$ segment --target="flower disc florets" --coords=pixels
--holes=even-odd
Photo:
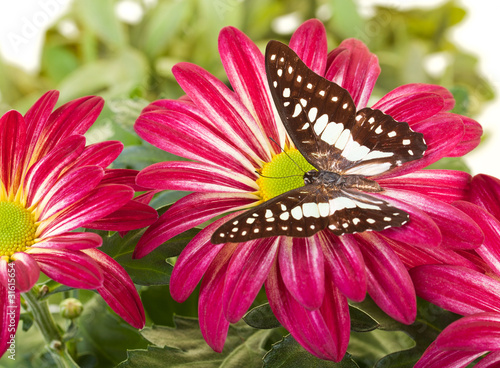
[[[22,206],[21,204],[13,202],[2,201],[0,204],[0,256],[10,256],[15,253],[24,251],[32,245],[34,244],[36,229],[37,228],[33,214]]]
[[[304,185],[303,177],[304,173],[315,168],[309,164],[297,149],[293,148],[275,155],[271,161],[265,164],[259,172],[260,178],[256,181],[260,189],[260,194],[262,201],[266,201],[288,191],[295,189]]]

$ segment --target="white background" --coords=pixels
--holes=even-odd
[[[28,70],[35,71],[38,65],[43,37],[45,30],[51,26],[54,19],[63,14],[72,0],[33,0],[11,1],[2,0],[0,4],[0,53],[4,59],[22,66]],[[483,1],[462,0],[461,5],[467,9],[467,17],[459,26],[455,27],[452,35],[456,42],[464,48],[480,56],[481,64],[481,69],[484,75],[492,84],[495,91],[499,95],[500,87],[500,48],[498,44],[498,38],[500,34],[500,22],[498,18],[498,9],[494,9]],[[484,173],[500,177],[500,104],[498,96],[484,111],[477,119],[491,136],[476,150],[466,156],[466,160],[472,169],[474,174]],[[357,0],[363,13],[369,14],[372,6],[376,4],[384,4],[393,6],[399,9],[403,9],[414,6],[435,6],[444,2],[437,0]]]

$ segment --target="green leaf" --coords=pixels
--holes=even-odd
[[[452,93],[455,100],[455,105],[452,111],[454,113],[462,115],[464,115],[468,113],[470,100],[469,97],[468,89],[462,86],[455,86],[449,90]]]
[[[366,313],[359,309],[353,306],[349,306],[349,311],[351,322],[351,330],[358,332],[365,332],[373,330],[379,327],[379,324]]]
[[[426,169],[431,169],[436,170],[440,169],[455,170],[463,171],[468,173],[472,173],[470,169],[465,162],[462,157],[446,157],[432,164],[425,168]]]
[[[352,0],[331,0],[329,1],[333,14],[329,24],[329,25],[341,39],[346,38],[359,36],[360,33],[363,29],[364,21],[358,13],[356,3]]]
[[[197,319],[175,316],[175,328],[160,326],[154,326],[150,328],[145,328],[142,332],[143,336],[155,346],[149,346],[147,350],[139,350],[129,351],[128,360],[120,364],[117,368],[165,367],[165,361],[171,367],[235,368],[239,367],[258,368],[262,367],[262,357],[265,352],[262,347],[270,335],[270,331],[257,330],[241,323],[234,325],[230,325],[224,348],[221,353],[216,353],[206,344],[200,331]]]
[[[123,238],[117,233],[111,236],[106,236],[101,231],[100,233],[103,238],[103,244],[100,249],[113,258],[125,269],[132,279],[134,283],[141,285],[157,285],[168,284],[173,267],[167,262],[167,258],[177,256],[187,244],[199,231],[198,229],[192,229],[180,234],[166,242],[144,257],[140,259],[132,259],[132,255],[137,243],[143,234],[145,229],[128,232]]]
[[[126,45],[126,39],[124,26],[115,15],[115,1],[111,0],[80,0],[74,3],[76,14],[80,16],[85,25],[91,29],[96,34],[106,43],[112,48],[120,48]]]
[[[112,313],[107,305],[100,296],[96,296],[84,305],[84,310],[78,321],[80,340],[78,344],[78,350],[97,357],[98,363],[97,367],[107,367],[114,366],[127,358],[126,349],[135,349],[146,348],[147,342],[142,336],[138,330],[130,326],[114,313]]]
[[[349,354],[346,354],[341,362],[336,362],[320,359],[306,351],[290,334],[281,341],[273,345],[272,349],[265,355],[263,368],[308,368],[312,367],[317,368],[359,368],[357,364],[352,360]]]
[[[256,307],[247,312],[243,318],[246,323],[252,327],[260,329],[268,329],[280,327],[281,325],[275,316],[268,302],[264,304]]]

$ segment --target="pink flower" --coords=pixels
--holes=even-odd
[[[455,203],[456,207],[468,213],[484,232],[485,237],[481,246],[474,250],[477,255],[471,254],[467,255],[477,266],[473,269],[455,265],[428,265],[417,267],[410,272],[415,284],[418,295],[445,309],[466,316],[447,327],[426,351],[416,367],[452,367],[456,368],[465,367],[478,357],[488,352],[493,352],[475,366],[478,367],[497,367],[500,363],[500,345],[497,339],[500,334],[500,205],[498,200],[500,191],[500,180],[487,175],[479,174],[472,179],[467,199],[471,202],[459,201]]]
[[[202,278],[199,305],[200,328],[208,344],[216,351],[222,351],[229,324],[238,321],[247,310],[264,283],[270,304],[278,319],[303,347],[320,358],[339,361],[346,351],[350,326],[347,299],[362,301],[367,291],[382,309],[400,322],[411,323],[416,315],[416,297],[408,272],[393,248],[410,246],[422,249],[436,248],[441,244],[447,247],[468,248],[479,245],[483,234],[464,213],[448,204],[463,197],[470,177],[462,172],[418,170],[448,155],[460,155],[474,148],[481,133],[480,126],[472,120],[447,112],[454,104],[453,98],[446,89],[434,85],[415,84],[403,86],[391,92],[373,106],[399,120],[408,122],[413,130],[423,133],[428,147],[424,158],[404,165],[376,180],[386,190],[377,195],[410,214],[411,222],[403,227],[337,237],[327,230],[308,238],[274,237],[240,243],[212,244],[209,239],[216,228],[236,215],[231,213],[209,225],[193,239],[178,258],[171,279],[171,295],[178,301],[185,300]],[[172,71],[187,95],[179,100],[159,100],[146,107],[136,122],[135,129],[141,137],[160,148],[193,161],[157,163],[143,170],[137,177],[138,184],[149,188],[194,191],[175,204],[147,230],[136,249],[135,257],[142,257],[171,237],[224,213],[259,205],[267,188],[258,185],[259,177],[256,173],[279,156],[280,149],[270,138],[286,149],[291,145],[283,126],[275,116],[266,77],[263,55],[252,41],[236,28],[227,27],[220,32],[219,51],[233,91],[200,67],[187,63],[177,64]],[[290,46],[312,70],[336,82],[349,91],[359,109],[365,107],[380,70],[376,57],[359,40],[347,40],[328,54],[324,27],[318,20],[309,20],[292,35]]]
[[[19,112],[12,110],[0,117],[0,305],[2,320],[0,327],[0,353],[5,352],[11,330],[7,328],[14,320],[17,327],[20,307],[20,293],[30,290],[39,278],[40,271],[59,283],[75,288],[96,289],[113,309],[129,323],[138,328],[143,327],[145,322],[144,310],[134,285],[124,269],[110,257],[97,249],[102,243],[101,237],[92,232],[72,232],[75,228],[86,227],[106,230],[123,231],[146,226],[155,221],[157,216],[152,208],[133,199],[134,191],[132,187],[120,182],[134,182],[136,172],[105,169],[119,154],[123,147],[121,143],[111,141],[85,146],[85,139],[83,135],[98,116],[103,106],[103,100],[98,97],[85,97],[70,102],[53,111],[59,92],[51,91],[41,97],[23,117]],[[9,313],[13,311],[16,316],[12,319]]]

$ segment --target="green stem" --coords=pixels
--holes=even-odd
[[[59,327],[55,322],[49,310],[48,304],[47,300],[39,301],[38,293],[34,290],[36,287],[23,294],[24,299],[29,306],[35,321],[47,344],[47,347],[53,358],[57,366],[61,368],[79,368],[69,353],[65,345],[62,341],[62,336]]]

